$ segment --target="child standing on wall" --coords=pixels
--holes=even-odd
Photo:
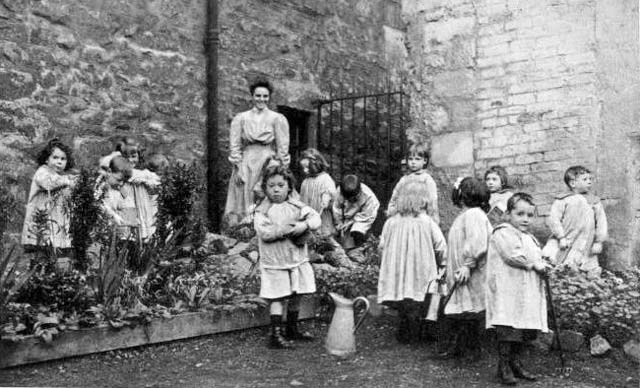
[[[409,147],[407,158],[407,164],[408,174],[403,176],[395,186],[387,209],[387,215],[394,213],[398,194],[398,188],[407,181],[419,181],[425,183],[426,190],[423,194],[427,200],[427,214],[439,225],[439,215],[437,189],[436,183],[426,169],[430,159],[430,153],[426,145],[422,144],[414,144]]]
[[[50,246],[56,250],[60,262],[64,261],[64,257],[71,253],[71,237],[69,233],[70,221],[70,214],[67,202],[71,189],[75,184],[75,177],[66,173],[75,165],[73,159],[70,148],[57,139],[52,139],[38,155],[37,160],[39,166],[33,177],[26,206],[26,212],[23,227],[21,242],[28,254],[42,248]],[[42,211],[47,217],[45,225],[38,225],[36,215]]]
[[[418,340],[420,333],[420,326],[423,316],[421,309],[429,284],[438,276],[438,267],[442,265],[446,246],[445,238],[435,221],[426,212],[427,200],[423,193],[428,189],[425,183],[420,181],[409,181],[397,188],[396,203],[393,212],[385,222],[380,239],[382,254],[378,284],[378,302],[396,308],[399,314],[397,336],[398,342],[405,343]]]
[[[487,215],[493,226],[500,224],[503,220],[503,217],[506,212],[506,207],[508,199],[513,195],[509,185],[507,172],[502,166],[492,166],[485,172],[484,179],[487,186],[491,194],[489,202],[490,209]]]
[[[599,198],[591,194],[592,174],[588,169],[582,166],[572,166],[565,173],[564,180],[569,190],[568,192],[558,195],[552,205],[547,221],[552,233],[543,251],[543,255],[550,258],[552,263],[568,266],[573,269],[583,271],[593,276],[600,276],[601,270],[598,260],[598,255],[602,252],[603,244],[607,238],[607,221],[603,206]]]
[[[269,346],[273,348],[290,348],[293,344],[288,340],[299,340],[308,341],[314,338],[308,333],[299,331],[297,326],[300,298],[301,294],[310,294],[316,291],[314,274],[309,258],[305,235],[321,226],[320,214],[300,201],[292,198],[291,194],[294,186],[293,174],[284,166],[273,166],[266,169],[263,178],[263,191],[267,196],[255,209],[254,224],[259,244],[261,278],[260,297],[270,301],[271,331]],[[282,325],[284,309],[288,301],[286,332],[282,332]]]
[[[489,190],[483,181],[471,177],[467,177],[455,183],[452,193],[452,202],[462,210],[449,229],[446,260],[446,280],[450,290],[456,283],[456,288],[444,310],[452,325],[452,347],[439,355],[443,358],[463,356],[467,346],[474,357],[479,356],[480,350],[479,334],[480,324],[485,307],[485,298],[484,291],[486,256],[489,240],[492,230],[491,224],[485,213],[489,206]]]
[[[542,260],[542,253],[537,241],[528,231],[534,215],[535,207],[531,196],[525,193],[516,193],[507,202],[506,221],[496,227],[491,237],[488,254],[486,277],[486,327],[496,329],[499,357],[498,376],[504,385],[516,385],[516,378],[533,381],[537,378],[525,369],[519,359],[523,346],[523,341],[534,339],[537,331],[548,332],[547,309],[543,278],[550,267]]]

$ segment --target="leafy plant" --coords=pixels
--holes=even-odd
[[[72,243],[75,253],[75,260],[74,265],[78,270],[85,271],[89,268],[91,261],[87,254],[88,249],[92,242],[97,230],[106,223],[105,217],[101,203],[104,196],[104,191],[100,197],[96,197],[96,188],[98,184],[99,173],[85,169],[82,169],[77,179],[77,183],[71,193],[70,200],[71,215],[70,216],[70,232],[72,239]]]
[[[15,246],[10,250],[6,255],[2,256],[2,261],[0,261],[0,323],[5,322],[7,312],[8,304],[14,299],[17,294],[34,273],[35,267],[25,271],[20,271],[18,268],[21,258],[14,254],[15,250]]]
[[[640,335],[639,328],[637,324],[640,320],[640,270],[636,268],[617,274],[604,270],[600,278],[596,279],[591,278],[567,268],[560,268],[551,273],[550,281],[560,328],[580,331],[588,338],[599,333],[615,346],[620,346],[630,338]]]
[[[4,235],[8,227],[14,219],[16,215],[16,209],[18,209],[18,203],[14,196],[8,191],[4,185],[0,187],[0,254],[3,254]]]
[[[368,266],[357,267],[353,269],[321,270],[316,271],[316,282],[318,293],[325,294],[332,292],[339,294],[347,298],[352,299],[359,296],[365,296],[377,293],[377,287],[379,271],[379,267],[374,265],[366,265]]]
[[[179,245],[188,235],[189,227],[194,220],[193,209],[199,194],[203,191],[202,179],[201,174],[195,163],[189,165],[177,163],[170,166],[165,174],[162,178],[161,188],[158,198],[157,231],[161,239],[166,239],[171,233],[180,232],[176,238]]]

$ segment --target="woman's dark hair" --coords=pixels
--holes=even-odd
[[[528,203],[533,206],[535,206],[535,203],[533,202],[533,198],[530,194],[522,192],[519,192],[514,194],[508,199],[507,204],[507,213],[509,213],[514,209],[516,204],[520,201],[524,201]]]
[[[309,176],[315,176],[322,172],[329,170],[329,165],[324,157],[317,149],[313,148],[307,148],[300,156],[300,160],[305,159],[309,161]]]
[[[73,168],[75,164],[72,154],[71,148],[66,145],[56,138],[49,141],[45,147],[38,155],[36,160],[37,160],[38,165],[43,165],[47,164],[47,161],[53,152],[54,149],[57,148],[64,152],[67,159],[67,163],[65,167],[64,171],[66,171]]]
[[[269,95],[273,94],[274,89],[270,82],[269,82],[265,80],[257,80],[251,84],[249,88],[251,95],[253,95],[256,88],[261,87],[265,88],[269,91]]]
[[[263,170],[263,175],[261,187],[264,194],[266,195],[267,191],[266,188],[267,182],[270,178],[275,176],[280,175],[286,180],[289,186],[289,190],[288,194],[289,196],[294,189],[295,185],[295,179],[293,174],[287,167],[283,166],[271,166]]]
[[[485,181],[489,174],[495,174],[500,178],[501,184],[501,189],[505,189],[510,188],[510,186],[508,180],[508,175],[504,167],[498,165],[490,167],[485,173],[484,176]]]
[[[470,177],[466,177],[459,183],[458,187],[453,188],[451,197],[454,204],[460,207],[463,205],[470,208],[475,207],[480,207],[483,211],[488,212],[490,208],[489,204],[490,194],[488,187],[484,181]]]

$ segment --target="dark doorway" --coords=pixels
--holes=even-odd
[[[311,113],[309,112],[285,106],[277,106],[278,112],[284,115],[288,121],[289,125],[290,141],[289,151],[291,156],[291,161],[290,168],[295,175],[299,186],[302,178],[299,169],[298,164],[300,153],[309,147],[309,138],[308,134],[309,120]]]

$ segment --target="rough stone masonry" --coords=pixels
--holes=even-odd
[[[439,1],[404,0],[402,10],[407,26],[408,67],[412,104],[413,132],[431,141],[434,163],[442,181],[451,181],[459,174],[482,174],[491,165],[504,165],[520,189],[534,193],[542,217],[547,213],[554,196],[564,190],[563,175],[567,167],[581,163],[594,171],[596,191],[605,201],[612,239],[607,254],[609,267],[623,267],[640,262],[640,149],[639,112],[640,82],[638,19],[638,2],[629,0],[610,1],[602,0],[459,0]]]

